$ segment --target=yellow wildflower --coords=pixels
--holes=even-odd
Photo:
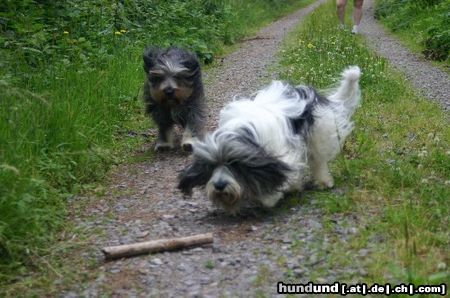
[[[115,31],[115,33],[113,34],[117,35],[121,35],[123,34],[119,31]]]
[[[310,48],[314,48],[314,45],[312,43],[308,43],[307,47]]]
[[[128,32],[124,29],[121,29],[120,31],[121,33],[125,33]]]
[[[67,31],[63,31],[63,33],[64,35],[68,35],[70,33]]]

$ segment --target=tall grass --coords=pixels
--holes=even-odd
[[[60,3],[33,1],[14,2],[10,0],[0,4],[0,19],[8,21],[0,23],[0,115],[0,210],[0,283],[12,281],[16,275],[35,268],[34,259],[48,248],[65,222],[66,202],[85,185],[102,179],[112,163],[119,162],[124,150],[142,140],[122,137],[130,129],[142,131],[150,125],[142,114],[139,91],[143,78],[141,55],[144,45],[150,43],[161,46],[176,45],[195,51],[206,62],[226,44],[234,42],[257,27],[293,9],[312,2],[308,0],[211,1],[207,0],[177,1],[125,1],[126,6],[116,6],[120,1],[97,0],[92,2],[74,0]]]
[[[296,32],[292,34],[281,53],[282,77],[295,83],[304,82],[322,88],[334,84],[341,71],[349,65],[359,65],[362,70],[361,86],[362,90],[362,104],[355,114],[355,130],[347,141],[343,152],[331,169],[336,180],[336,188],[349,189],[342,195],[325,192],[317,192],[313,195],[319,197],[325,211],[330,213],[355,211],[366,228],[345,246],[341,242],[330,255],[330,261],[336,262],[338,266],[347,266],[351,260],[342,257],[346,251],[372,246],[373,252],[366,260],[368,268],[368,281],[380,283],[394,280],[418,283],[443,283],[448,277],[445,267],[449,260],[448,248],[450,243],[449,225],[450,203],[450,134],[448,117],[437,104],[423,98],[396,72],[387,64],[386,60],[377,56],[366,47],[363,39],[338,28],[334,1],[330,1],[310,15]]]
[[[422,52],[427,59],[442,61],[442,65],[450,66],[449,56],[450,48],[450,22],[449,18],[450,12],[450,2],[446,0],[378,0],[376,3],[375,17],[381,21],[408,46],[415,51]]]
[[[88,70],[68,68],[55,68],[50,75],[41,77],[35,76],[28,82],[29,89],[5,86],[7,93],[2,95],[1,102],[0,118],[6,119],[0,123],[1,150],[0,155],[0,236],[0,261],[2,265],[12,265],[21,263],[28,253],[40,253],[33,250],[43,246],[49,239],[48,235],[63,221],[65,201],[79,184],[92,182],[102,178],[109,166],[115,159],[115,154],[120,147],[116,143],[119,130],[125,130],[132,115],[140,112],[140,102],[137,97],[142,77],[139,52],[118,54],[104,70]]]

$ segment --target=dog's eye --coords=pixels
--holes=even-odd
[[[151,74],[149,78],[149,80],[153,83],[157,83],[162,81],[163,79],[163,77],[158,75]]]

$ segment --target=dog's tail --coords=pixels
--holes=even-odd
[[[329,91],[327,98],[332,101],[338,102],[342,102],[345,109],[347,110],[348,116],[351,116],[358,105],[361,97],[361,94],[359,86],[359,79],[361,75],[360,67],[356,66],[350,66],[342,72],[342,78],[338,87]]]

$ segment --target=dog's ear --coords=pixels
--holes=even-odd
[[[156,62],[156,58],[160,50],[156,47],[150,46],[145,49],[143,54],[144,68],[144,69],[147,74],[149,70],[154,66]]]
[[[183,60],[183,65],[187,68],[193,71],[196,71],[200,66],[198,59],[193,55],[190,57],[191,58],[184,61]]]
[[[209,164],[203,160],[197,159],[190,165],[180,173],[178,177],[179,181],[178,188],[185,194],[190,194],[193,188],[197,186],[202,186],[206,185],[212,174],[213,169],[212,165]]]

